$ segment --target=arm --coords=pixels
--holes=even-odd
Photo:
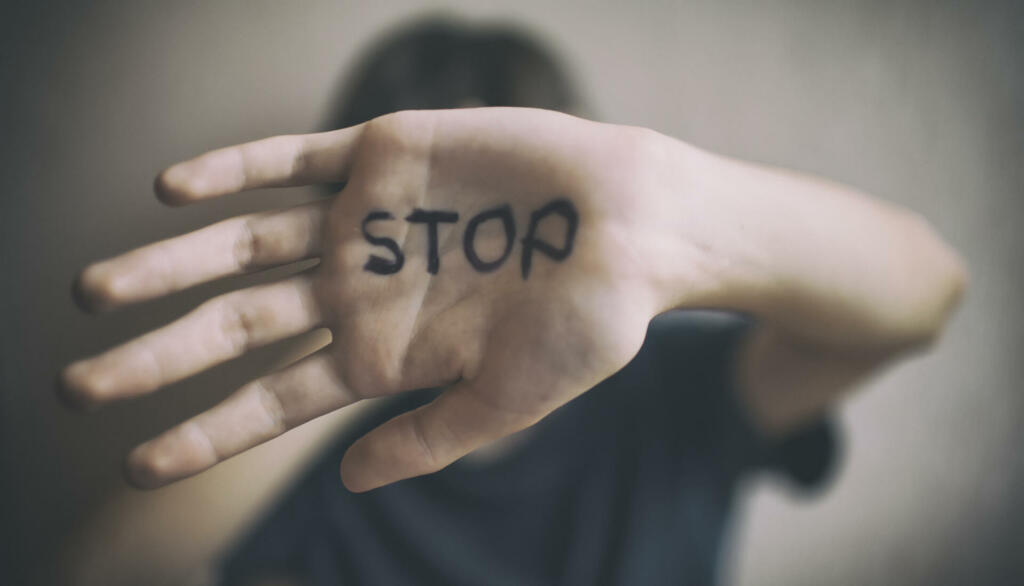
[[[673,210],[664,214],[677,222],[679,257],[688,250],[702,250],[701,272],[693,274],[693,263],[683,263],[669,288],[683,294],[669,305],[688,306],[699,305],[749,312],[758,322],[738,356],[738,391],[760,428],[770,434],[784,431],[831,404],[841,392],[894,358],[927,345],[936,338],[961,296],[966,279],[960,259],[918,215],[835,184],[784,170],[764,167],[719,157],[665,137],[653,136],[655,161],[675,174],[674,185],[683,186],[672,199]],[[692,292],[694,282],[703,283],[696,295]]]
[[[827,397],[882,355],[924,338],[954,294],[944,290],[945,268],[919,272],[915,265],[956,267],[927,237],[908,237],[902,215],[836,188],[725,161],[647,130],[587,121],[538,109],[483,108],[474,110],[403,112],[330,133],[268,139],[210,152],[166,170],[156,182],[160,198],[179,205],[257,188],[345,181],[344,191],[330,201],[232,219],[92,265],[82,273],[77,290],[88,308],[107,309],[161,296],[213,279],[316,256],[317,268],[277,283],[241,290],[210,300],[179,320],[63,371],[65,395],[77,402],[100,403],[149,393],[262,345],[323,326],[332,331],[332,344],[284,369],[255,379],[222,403],[139,446],[128,458],[129,479],[141,486],[157,486],[189,476],[311,419],[364,399],[424,387],[447,387],[434,402],[384,423],[354,443],[341,464],[342,479],[357,492],[439,469],[479,447],[523,429],[620,369],[638,352],[651,317],[673,307],[716,307],[751,312],[766,324],[745,357],[749,397],[762,420],[787,422],[808,412],[804,397]],[[775,368],[775,356],[786,356],[788,367]],[[774,399],[794,386],[793,398]]]

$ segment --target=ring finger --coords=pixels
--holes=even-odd
[[[248,349],[308,331],[320,325],[320,315],[312,291],[311,276],[306,273],[280,282],[244,289],[211,299],[176,321],[97,356],[71,364],[62,374],[62,387],[69,399],[77,403],[90,404],[148,393],[245,353]]]

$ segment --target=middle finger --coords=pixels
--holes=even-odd
[[[252,214],[228,219],[190,233],[145,246],[114,258],[93,264],[82,272],[76,285],[76,293],[82,303],[90,309],[108,309],[165,295],[211,280],[305,259],[319,254],[323,222],[330,199],[278,211]]]

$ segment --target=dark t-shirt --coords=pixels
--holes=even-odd
[[[753,471],[770,469],[781,471],[802,486],[816,486],[828,475],[835,451],[834,435],[828,422],[817,422],[783,440],[771,443],[760,438],[738,405],[732,386],[735,350],[749,322],[733,314],[676,311],[655,318],[639,355],[619,372],[537,423],[534,432],[496,461],[461,460],[435,474],[406,480],[363,494],[350,494],[340,482],[338,464],[348,445],[369,429],[436,396],[436,391],[420,391],[389,400],[347,430],[226,558],[222,575],[225,584],[252,584],[260,577],[287,577],[302,585],[355,584],[533,585],[538,584],[597,585],[711,584],[715,581],[716,567],[739,479]]]

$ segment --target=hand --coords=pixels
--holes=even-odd
[[[365,398],[428,387],[447,387],[433,403],[390,420],[355,442],[341,465],[344,484],[356,492],[438,470],[476,448],[528,426],[623,367],[640,348],[649,320],[666,306],[651,259],[661,255],[656,206],[645,205],[652,195],[648,131],[596,123],[541,110],[491,108],[472,110],[405,112],[382,117],[360,126],[321,134],[279,137],[214,151],[167,169],[157,180],[157,194],[167,203],[184,204],[259,187],[347,182],[336,198],[289,209],[234,218],[94,264],[83,271],[76,288],[85,305],[102,310],[161,296],[213,279],[319,256],[320,264],[302,275],[216,297],[173,323],[65,369],[61,380],[68,396],[78,402],[97,403],[144,394],[238,356],[251,348],[319,327],[329,327],[334,341],[327,347],[282,370],[253,380],[220,404],[136,448],[128,458],[128,475],[135,484],[149,488],[191,475],[307,421]]]

